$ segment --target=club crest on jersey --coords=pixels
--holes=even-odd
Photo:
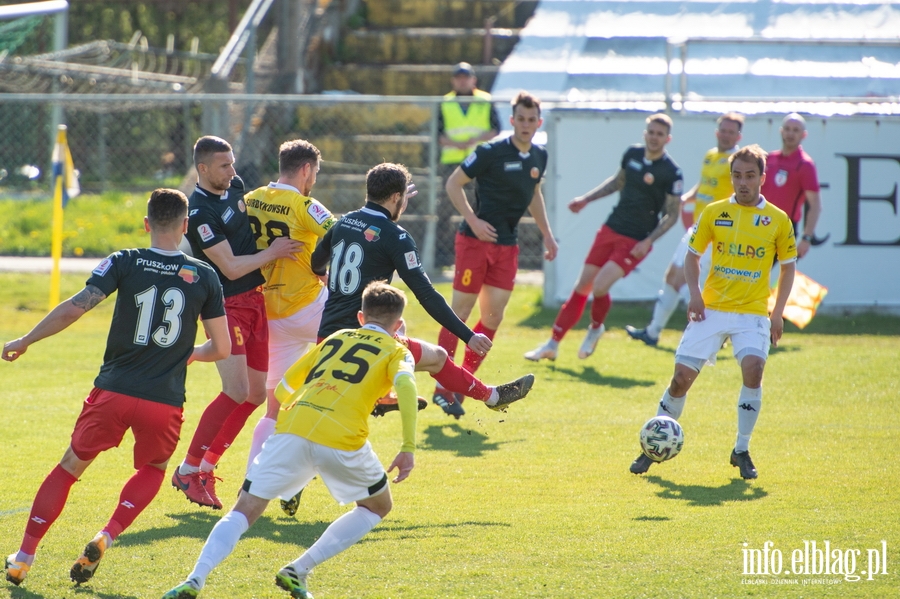
[[[538,168],[536,167],[532,167],[530,171],[530,174],[533,179],[538,179],[540,176],[540,172]]]
[[[187,283],[192,284],[200,280],[199,274],[197,268],[193,266],[189,265],[183,265],[177,274]]]
[[[320,225],[331,217],[331,215],[325,207],[316,202],[311,202],[307,210],[310,216]]]
[[[780,187],[784,186],[787,182],[788,177],[788,173],[785,169],[780,169],[775,176],[775,182],[776,186]]]
[[[198,227],[198,232],[200,236],[202,241],[207,242],[214,238],[214,234],[211,228],[208,224],[203,224]]]
[[[519,161],[513,162],[504,162],[504,171],[508,172],[515,171],[519,171],[523,170],[523,164]]]
[[[404,254],[405,261],[408,269],[412,269],[416,268],[420,266],[418,257],[416,251],[411,251]]]
[[[377,241],[380,236],[380,228],[371,226],[364,231],[364,235],[367,241],[372,242]]]
[[[644,174],[643,181],[648,185],[652,185],[655,180],[654,176],[652,173],[648,172]]]
[[[242,199],[238,201],[237,205],[239,209],[242,213],[246,213],[246,205],[245,203]]]
[[[91,273],[100,276],[104,276],[111,266],[112,264],[112,260],[108,258],[104,258]]]
[[[754,218],[754,226],[767,226],[771,223],[771,219],[769,216],[759,215],[755,215]]]

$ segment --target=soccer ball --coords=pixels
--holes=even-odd
[[[647,457],[656,462],[662,462],[676,457],[683,447],[684,439],[683,429],[676,420],[668,416],[656,416],[647,421],[640,430],[640,443],[642,451]]]

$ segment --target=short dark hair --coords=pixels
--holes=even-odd
[[[279,173],[290,175],[300,170],[305,164],[310,163],[316,166],[321,158],[321,153],[317,147],[308,141],[300,139],[285,141],[279,148]]]
[[[385,324],[391,324],[401,317],[407,302],[405,295],[402,291],[382,281],[372,281],[365,288],[362,295],[362,312],[366,321],[372,319]]]
[[[390,163],[382,163],[370,169],[367,173],[366,177],[367,199],[376,203],[381,204],[388,200],[393,194],[405,192],[411,180],[411,176],[405,165]]]
[[[671,134],[673,123],[672,119],[667,115],[663,113],[656,113],[647,117],[645,123],[647,127],[652,123],[657,123],[666,127],[668,133]]]
[[[541,114],[541,105],[539,98],[525,91],[521,91],[511,100],[512,114],[515,115],[516,109],[520,105],[526,108],[537,108],[538,116],[539,118]]]
[[[765,172],[767,153],[757,144],[754,144],[741,148],[732,154],[729,159],[730,166],[733,171],[733,163],[738,160],[749,162],[756,162],[759,167],[760,174]]]
[[[228,142],[221,138],[214,136],[203,136],[198,139],[193,148],[193,161],[196,168],[200,164],[206,164],[206,162],[213,154],[233,151],[232,147]]]
[[[147,214],[151,227],[162,229],[167,229],[180,226],[187,214],[188,208],[188,199],[181,191],[167,188],[158,188],[152,192],[147,203]]]
[[[729,121],[733,122],[737,124],[738,131],[741,132],[745,120],[744,115],[736,112],[729,112],[722,115],[718,118],[716,122],[718,127],[723,121]]]

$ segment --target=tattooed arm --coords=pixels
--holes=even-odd
[[[93,285],[88,284],[85,288],[72,297],[60,303],[29,332],[23,337],[8,342],[3,346],[2,359],[8,361],[13,361],[25,353],[31,344],[60,332],[79,319],[85,313],[94,307],[107,297],[100,289]]]
[[[568,205],[569,209],[574,213],[578,213],[582,209],[589,203],[595,200],[605,197],[622,189],[625,184],[625,172],[621,167],[617,173],[586,194],[572,200]]]

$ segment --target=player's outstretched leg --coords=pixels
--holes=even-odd
[[[313,599],[313,595],[308,592],[307,585],[307,575],[298,573],[291,564],[281,569],[275,576],[275,583],[278,587],[290,592],[292,598],[297,599]]]
[[[755,479],[759,476],[750,456],[749,451],[744,451],[740,452],[733,450],[730,457],[730,462],[732,466],[739,468],[740,474],[743,479]]]
[[[641,474],[646,473],[649,469],[653,462],[649,457],[642,453],[632,463],[630,467],[630,472],[634,474]]]
[[[506,411],[508,405],[525,397],[531,389],[534,383],[534,374],[528,374],[514,381],[500,385],[496,388],[498,396],[496,402],[492,403],[492,399],[487,400],[486,404],[489,409],[496,411]]]
[[[589,326],[586,336],[579,350],[578,355],[579,359],[585,359],[593,354],[598,343],[605,330],[605,325],[601,324],[599,327]]]
[[[632,339],[639,340],[652,347],[656,347],[658,343],[658,337],[654,338],[649,332],[649,328],[642,329],[638,329],[630,325],[626,325],[625,329],[627,333]]]
[[[162,599],[195,599],[198,595],[201,589],[200,584],[192,578],[183,582],[163,595]]]
[[[462,416],[466,414],[462,406],[462,401],[464,396],[460,393],[452,392],[437,385],[432,400],[434,404],[438,406],[448,415],[454,416],[457,420]]]
[[[551,338],[543,344],[535,349],[527,352],[523,355],[525,359],[536,362],[545,359],[555,361],[558,355],[559,342]]]
[[[21,585],[30,569],[30,565],[22,561],[16,561],[17,554],[13,553],[6,558],[5,562],[6,580],[17,586]]]

